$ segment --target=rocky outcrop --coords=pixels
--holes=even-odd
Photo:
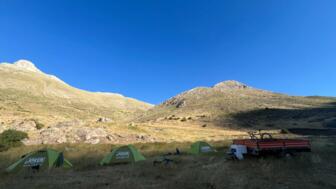
[[[245,89],[250,88],[250,87],[240,82],[232,80],[227,80],[229,81],[225,81],[217,84],[213,87],[214,89],[225,90],[232,89],[230,90],[235,89]]]
[[[19,131],[28,132],[37,130],[36,123],[34,120],[16,120],[11,124],[10,129],[18,130]]]
[[[156,139],[150,135],[146,134],[122,134],[111,133],[107,128],[101,127],[92,127],[86,126],[83,122],[76,120],[72,121],[60,122],[54,125],[39,130],[35,130],[34,134],[30,138],[23,140],[23,143],[27,145],[48,144],[74,143],[86,143],[90,144],[107,143],[121,143],[144,142],[152,142]]]

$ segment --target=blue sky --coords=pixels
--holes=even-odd
[[[313,1],[307,0],[220,0],[216,1],[192,0],[113,0],[28,0],[0,0],[0,62],[12,62],[18,59],[29,59],[43,71],[57,76],[71,85],[86,90],[115,92],[156,104],[183,91],[199,86],[211,86],[219,82],[230,79],[237,80],[255,87],[295,95],[315,95],[336,96],[336,1],[330,0]]]

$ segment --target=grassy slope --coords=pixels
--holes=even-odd
[[[312,139],[313,149],[313,153],[302,154],[288,159],[271,157],[258,159],[252,158],[239,162],[226,160],[224,152],[229,141],[218,142],[213,145],[220,147],[220,154],[213,156],[204,156],[204,157],[184,155],[179,157],[174,157],[177,163],[166,167],[164,166],[153,167],[152,162],[157,155],[172,151],[178,146],[184,151],[188,148],[189,144],[174,143],[168,144],[140,144],[136,146],[149,158],[145,161],[134,165],[123,165],[108,167],[100,167],[98,163],[104,155],[110,151],[111,146],[107,145],[66,145],[52,146],[57,149],[65,150],[65,157],[69,158],[75,166],[73,170],[61,170],[44,171],[36,174],[24,173],[12,175],[7,175],[1,172],[0,188],[14,188],[18,189],[23,188],[43,188],[47,189],[66,188],[126,188],[191,188],[195,189],[202,188],[233,188],[237,189],[244,188],[269,188],[280,189],[285,188],[294,189],[303,187],[307,189],[328,188],[336,188],[336,183],[335,168],[336,162],[335,139],[324,139],[318,138]],[[0,169],[3,170],[11,162],[22,153],[39,147],[22,147],[0,154]]]
[[[17,118],[37,118],[43,122],[48,123],[72,119],[80,119],[84,120],[91,119],[96,119],[103,116],[108,117],[114,120],[121,121],[131,117],[151,107],[151,105],[129,98],[116,94],[106,94],[89,92],[77,89],[70,86],[57,79],[51,77],[45,74],[15,69],[11,67],[0,65],[0,111],[2,120],[13,120]]]

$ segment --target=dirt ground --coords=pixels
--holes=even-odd
[[[312,138],[313,149],[311,153],[304,153],[289,157],[284,158],[276,157],[271,157],[257,158],[251,157],[241,161],[227,160],[225,152],[225,148],[220,148],[218,154],[209,156],[193,156],[189,155],[173,156],[169,157],[175,162],[168,165],[163,165],[153,166],[153,162],[158,156],[158,154],[163,153],[168,147],[163,147],[161,152],[154,153],[155,146],[149,146],[140,148],[148,158],[146,161],[134,164],[103,167],[96,164],[105,152],[106,147],[85,149],[81,153],[81,148],[77,151],[72,152],[70,150],[64,154],[74,163],[74,168],[70,170],[57,169],[45,171],[41,171],[37,173],[25,172],[14,174],[6,174],[2,172],[0,176],[0,188],[13,189],[29,188],[36,189],[64,189],[68,188],[75,189],[79,188],[84,189],[102,189],[113,188],[130,189],[141,188],[145,189],[156,188],[164,188],[217,189],[221,188],[232,189],[268,188],[277,189],[282,189],[286,188],[290,189],[305,188],[305,189],[336,188],[336,139],[332,138]],[[0,165],[2,170],[4,169],[10,155],[13,155],[14,151],[0,154],[1,161]],[[81,154],[87,153],[81,160],[77,155],[70,156],[71,153]],[[218,142],[215,146],[221,146]],[[171,144],[168,148],[173,148]],[[14,153],[18,153],[18,148]]]

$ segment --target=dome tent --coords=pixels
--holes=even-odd
[[[128,145],[126,146],[122,146],[113,150],[112,152],[105,156],[103,160],[99,163],[102,165],[114,164],[123,163],[134,163],[140,161],[142,161],[146,159],[133,145]]]
[[[43,169],[48,169],[58,167],[70,168],[72,165],[68,160],[64,159],[63,153],[52,149],[45,149],[33,152],[32,152],[22,156],[19,160],[10,166],[5,170],[8,172],[14,172],[19,171],[25,169],[25,170],[30,169],[36,170]]]
[[[196,142],[191,145],[190,152],[192,154],[198,155],[202,154],[206,154],[216,152],[216,151],[212,146],[207,143],[203,141],[199,141],[197,142]]]

